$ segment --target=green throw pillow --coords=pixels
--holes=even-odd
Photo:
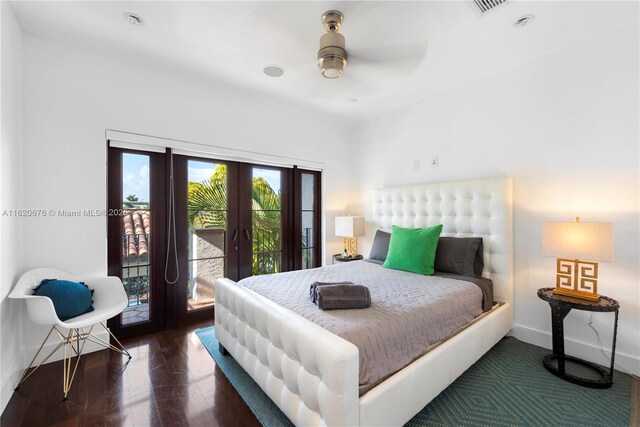
[[[391,236],[388,253],[387,257],[383,265],[386,268],[408,271],[425,275],[434,275],[434,263],[439,236],[443,227],[441,224],[436,226],[428,228],[405,228],[393,226]]]

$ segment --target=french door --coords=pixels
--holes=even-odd
[[[166,181],[165,155],[161,153],[154,153],[131,151],[110,148],[108,154],[108,273],[121,278],[129,300],[128,306],[121,315],[108,321],[113,332],[122,336],[162,329],[165,325],[167,320],[157,315],[167,307],[167,293],[161,290],[161,278],[165,276],[163,243],[166,238],[166,192],[164,187],[150,184]]]
[[[129,305],[121,315],[111,321],[110,325],[120,337],[153,331],[192,321],[212,317],[215,304],[215,280],[224,277],[237,280],[250,276],[320,266],[320,172],[199,158],[165,153],[153,153],[109,148],[109,210],[117,214],[109,217],[109,274],[121,277],[129,298]]]
[[[291,228],[289,187],[292,180],[292,169],[279,168],[232,162],[222,162],[183,156],[174,156],[177,213],[176,218],[177,233],[178,270],[184,273],[184,279],[179,282],[179,323],[213,316],[212,308],[214,304],[214,283],[217,278],[226,277],[236,280],[253,275],[275,273],[293,269],[291,246],[284,243],[291,241]]]

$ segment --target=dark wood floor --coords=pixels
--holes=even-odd
[[[67,401],[62,401],[62,362],[48,363],[30,378],[15,392],[0,419],[1,427],[26,426],[93,426],[260,426],[258,421],[194,334],[194,330],[212,325],[212,320],[155,334],[129,339],[123,342],[133,357],[127,365],[125,357],[107,350],[84,355]]]
[[[77,426],[261,426],[258,421],[194,334],[194,330],[213,325],[211,320],[154,334],[128,339],[124,343],[134,358],[127,364],[126,357],[106,350],[85,355],[67,401],[62,401],[62,361],[48,364],[26,381],[12,397],[0,419],[1,427],[26,426],[54,426],[58,427]],[[640,381],[634,377],[631,426],[639,426]]]

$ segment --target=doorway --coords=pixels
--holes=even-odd
[[[224,277],[236,280],[255,275],[276,273],[296,269],[320,266],[320,172],[284,167],[280,167],[172,154],[168,148],[163,154],[110,147],[109,151],[108,184],[109,210],[115,214],[109,217],[109,274],[121,277],[130,302],[123,313],[109,322],[116,334],[124,337],[163,329],[212,317],[215,306],[215,280]]]

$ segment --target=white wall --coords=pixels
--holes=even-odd
[[[2,1],[2,135],[1,164],[2,208],[73,209],[104,209],[106,194],[104,129],[113,129],[325,162],[326,254],[338,252],[342,242],[333,236],[333,217],[337,214],[370,212],[370,206],[362,202],[362,187],[368,202],[372,187],[500,175],[513,176],[515,185],[515,335],[532,342],[550,346],[549,307],[535,296],[536,289],[554,283],[554,259],[541,257],[541,226],[545,220],[569,220],[577,214],[585,221],[613,221],[615,229],[615,261],[601,264],[600,291],[622,302],[617,361],[622,368],[639,373],[638,355],[640,351],[639,229],[638,66],[637,28],[558,53],[491,79],[469,85],[350,129],[332,117],[270,99],[255,92],[222,84],[205,86],[154,70],[121,62],[30,35],[21,36],[17,23]],[[21,323],[15,306],[4,299],[19,274],[32,267],[49,265],[79,273],[106,274],[106,220],[102,218],[44,218],[15,220],[2,218],[0,256],[0,288],[2,408],[9,396],[4,387],[20,365],[19,354],[35,348],[46,331],[33,325],[24,312]],[[586,325],[589,316],[576,312],[567,317],[568,350],[604,363],[595,334]],[[611,336],[612,316],[594,315],[594,324],[608,349]],[[440,158],[437,170],[427,166],[432,155]],[[421,170],[413,169],[414,160],[421,160]],[[366,238],[360,252],[368,253]],[[21,324],[26,332],[22,343]]]
[[[5,210],[20,208],[21,196],[21,147],[23,142],[22,127],[23,87],[23,38],[21,29],[8,2],[0,2],[1,26],[1,45],[0,96],[1,100],[0,135],[0,297],[0,412],[4,409],[11,395],[21,367],[21,353],[22,343],[20,306],[7,298],[20,271],[18,263],[21,255],[21,234],[23,222],[21,218],[4,215]]]
[[[417,105],[362,124],[353,130],[353,137],[360,141],[366,201],[371,200],[371,188],[414,183],[508,175],[514,179],[514,222],[515,278],[514,335],[527,341],[551,347],[549,306],[537,298],[536,289],[555,285],[555,258],[541,257],[541,224],[546,221],[572,221],[574,216],[581,216],[583,221],[612,221],[614,226],[614,263],[600,263],[599,292],[619,300],[621,309],[616,360],[622,369],[640,374],[640,364],[639,207],[639,86],[638,31],[636,27],[556,53],[523,66],[429,99]],[[595,334],[587,325],[589,314],[573,311],[566,320],[567,351],[606,364]],[[593,323],[602,338],[605,349],[610,349],[614,316],[602,313],[593,315]],[[439,157],[439,168],[433,168],[428,164],[433,156]],[[419,170],[414,169],[414,160],[422,162]],[[365,210],[370,215],[370,203]]]
[[[328,228],[323,229],[327,237],[326,254],[339,251],[340,241],[333,237],[333,215],[347,213],[359,193],[353,185],[355,174],[349,167],[350,147],[343,137],[346,133],[342,124],[304,108],[266,98],[256,92],[223,84],[206,86],[148,68],[142,68],[73,48],[35,36],[25,35],[25,118],[23,185],[24,196],[23,207],[37,209],[104,209],[106,205],[106,152],[105,129],[112,129],[318,161],[326,163],[324,175]],[[76,273],[107,274],[106,240],[107,224],[105,218],[47,217],[24,221],[23,242],[26,254],[19,264],[20,271],[39,266],[53,266]],[[46,330],[33,326],[25,313],[25,347],[30,350],[37,346]]]

